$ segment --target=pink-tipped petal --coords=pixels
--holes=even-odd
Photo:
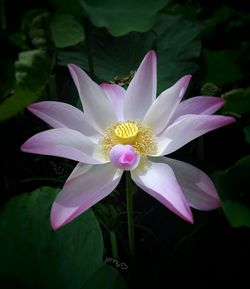
[[[131,172],[132,179],[139,187],[148,193],[180,217],[189,222],[193,224],[193,219],[191,210],[181,189],[177,181],[173,171],[170,166],[164,163],[159,163],[148,160],[143,168],[139,167]]]
[[[124,119],[123,107],[125,96],[126,90],[122,87],[118,85],[115,84],[103,83],[100,86],[105,92],[111,102],[114,109],[116,113],[117,117],[119,121],[123,121]]]
[[[93,81],[90,78],[85,72],[76,65],[70,64],[68,66],[72,77],[78,90],[83,107],[84,112],[89,123],[97,130],[102,133],[103,133],[108,126],[113,123],[117,121],[117,118],[114,110],[111,104],[106,95],[100,87]]]
[[[99,134],[87,121],[82,111],[73,106],[66,103],[53,101],[44,101],[29,105],[28,108],[31,112],[44,121],[54,128],[63,128],[63,127],[72,129],[77,130],[87,136],[94,136]]]
[[[173,152],[180,148],[194,139],[208,132],[229,124],[235,122],[235,118],[231,117],[215,115],[185,115],[180,117],[161,134],[156,140],[158,146],[158,150],[155,156],[160,156],[172,153]]]
[[[136,154],[135,150],[134,149],[131,145],[126,145],[118,144],[114,146],[113,146],[111,150],[110,151],[110,160],[112,164],[116,167],[127,171],[135,169],[138,165],[140,160],[140,156]]]
[[[225,102],[222,98],[210,96],[197,96],[188,99],[180,103],[177,107],[169,122],[169,124],[173,123],[177,118],[183,115],[190,114],[200,114],[211,115],[223,106]]]
[[[79,132],[71,129],[65,128],[56,128],[58,129],[53,129],[42,132],[35,135],[29,139],[21,146],[21,150],[25,152],[46,155],[51,155],[70,159],[90,164],[98,164],[106,162],[103,157],[99,155],[98,150],[98,146],[90,140],[90,139]]]
[[[51,215],[51,224],[53,229],[55,230],[71,221],[112,192],[118,184],[122,175],[122,171],[115,168],[110,164],[106,164],[102,165],[94,165],[87,169],[83,168],[79,164],[74,171],[74,175],[69,177],[62,190],[58,195],[52,206]],[[80,169],[80,173],[76,171]]]
[[[134,77],[130,83],[127,90],[124,103],[124,115],[125,119],[143,120],[145,114],[155,99],[156,97],[157,80],[156,77],[156,55],[154,51],[150,51],[146,55],[138,69]]]
[[[190,81],[192,75],[186,75],[179,80],[171,87],[166,90],[159,95],[149,109],[146,114],[143,122],[148,125],[154,130],[155,134],[159,134],[165,129],[169,121],[177,106],[181,100],[184,95]]]
[[[213,183],[209,177],[203,172],[199,169],[187,163],[180,161],[164,157],[160,157],[158,158],[153,158],[160,162],[168,164],[173,170],[175,174],[177,180],[190,206],[196,209],[205,211],[215,209],[220,206],[220,201],[215,187]]]

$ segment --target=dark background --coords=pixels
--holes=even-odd
[[[28,112],[24,107],[30,103],[41,100],[57,100],[77,105],[77,94],[64,63],[72,62],[78,64],[92,74],[88,48],[93,49],[91,57],[94,69],[94,77],[97,82],[118,80],[96,68],[104,65],[119,78],[125,78],[138,64],[147,50],[154,49],[159,56],[158,62],[164,62],[165,53],[161,45],[154,41],[132,41],[146,38],[155,28],[161,15],[179,16],[200,29],[193,43],[185,48],[186,42],[179,42],[173,37],[172,50],[183,45],[183,51],[190,50],[177,64],[173,59],[173,66],[182,67],[172,71],[166,64],[166,70],[170,69],[165,77],[166,88],[186,72],[191,72],[194,76],[185,98],[197,95],[213,95],[226,98],[226,106],[218,113],[236,116],[237,123],[210,133],[192,142],[170,156],[186,161],[200,168],[212,177],[218,189],[222,202],[222,208],[211,212],[199,212],[194,210],[195,225],[187,224],[145,193],[137,189],[134,202],[135,210],[137,262],[132,284],[140,288],[203,288],[215,286],[230,286],[237,283],[237,288],[247,288],[249,283],[250,237],[249,158],[250,92],[249,83],[250,77],[249,67],[250,61],[249,46],[250,10],[247,1],[171,1],[155,15],[155,24],[141,32],[132,29],[127,33],[117,36],[107,27],[97,27],[86,11],[77,16],[69,9],[67,13],[72,14],[85,31],[85,40],[73,45],[60,46],[51,31],[50,17],[63,8],[51,1],[21,1],[17,2],[1,0],[0,90],[1,138],[1,189],[0,199],[3,213],[0,234],[5,234],[4,220],[9,200],[43,186],[61,187],[76,163],[72,161],[51,157],[25,154],[20,151],[21,144],[32,135],[48,128],[48,126]],[[116,232],[119,252],[119,261],[129,264],[126,224],[124,182],[119,187],[120,194],[115,193],[93,208],[102,229],[105,247],[103,258],[112,256],[109,235],[110,230]],[[43,62],[33,62],[31,69],[17,63],[20,52],[41,48],[47,57]],[[22,78],[25,72],[29,77],[20,84],[27,97],[32,90],[29,99],[20,99],[6,106],[6,100],[14,95],[19,85],[17,77],[18,72]],[[49,14],[41,21],[33,22],[24,18],[28,11],[40,8]],[[133,43],[133,54],[126,67],[122,64],[127,47]],[[113,265],[127,281],[129,273]],[[184,24],[175,28],[177,34],[188,29]],[[13,273],[13,277],[20,287],[18,274]],[[107,55],[115,53],[113,63]],[[168,41],[167,37],[155,36],[160,40]],[[21,288],[30,288],[23,280]],[[8,258],[14,261],[18,256],[14,254]],[[44,40],[35,42],[37,35]],[[244,164],[238,162],[243,158],[247,158]],[[114,47],[114,51],[110,51],[110,42]],[[3,258],[1,267],[6,266]],[[12,242],[10,235],[10,246],[14,246]],[[162,67],[160,63],[159,69],[160,75]],[[104,214],[102,206],[107,209]],[[35,25],[37,30],[32,34]],[[47,60],[50,64],[45,66]]]

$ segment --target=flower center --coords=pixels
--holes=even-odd
[[[128,121],[115,123],[108,128],[106,130],[99,143],[99,147],[102,154],[108,159],[110,156],[110,152],[113,147],[119,144],[124,145],[129,145],[134,148],[135,153],[142,157],[147,155],[151,155],[157,151],[157,147],[152,129],[145,125],[135,121],[127,120]]]
[[[118,125],[117,125],[114,132],[117,138],[120,142],[122,144],[130,144],[134,142],[137,136],[139,131],[138,127],[135,123],[131,122],[124,122]]]

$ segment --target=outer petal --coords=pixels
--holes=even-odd
[[[86,120],[82,111],[73,106],[66,103],[53,101],[45,101],[43,102],[35,103],[28,106],[28,109],[37,116],[50,125],[54,128],[60,128],[64,127],[80,131],[82,134],[89,136],[93,136],[99,134]]]
[[[213,116],[201,115],[186,115],[180,117],[161,134],[156,140],[158,147],[157,156],[163,155],[170,154],[194,139],[208,132],[231,123],[235,122],[235,119],[232,117],[212,115]]]
[[[106,164],[102,165],[95,165],[88,168],[78,165],[66,182],[62,190],[58,195],[52,207],[51,216],[51,222],[53,229],[56,229],[71,221],[89,208],[112,192],[118,184],[122,175],[122,170],[118,170],[110,164]]]
[[[155,134],[161,133],[166,127],[170,118],[174,112],[177,106],[181,100],[186,90],[191,78],[191,75],[186,75],[178,81],[171,87],[160,94],[149,109],[146,114],[143,122],[148,125],[154,130]]]
[[[172,168],[174,172],[178,182],[182,190],[183,191],[188,202],[191,207],[201,210],[210,210],[220,207],[220,202],[219,197],[213,183],[209,177],[203,172],[199,169],[187,163],[180,161],[164,157],[159,157],[161,158],[156,158],[159,162],[168,164]]]
[[[133,170],[131,173],[132,178],[137,185],[142,189],[151,195],[172,211],[180,217],[192,223],[193,223],[193,219],[191,210],[179,185],[177,181],[173,171],[170,166],[165,163],[159,163],[148,160],[146,164],[146,167]]]
[[[100,86],[105,92],[111,102],[114,109],[116,113],[117,117],[119,121],[123,121],[124,119],[123,107],[125,96],[126,90],[122,87],[118,85],[115,84],[103,83]]]
[[[62,157],[78,161],[91,164],[98,164],[106,162],[102,158],[98,153],[98,146],[91,141],[90,139],[79,132],[71,129],[65,128],[56,128],[58,129],[53,129],[42,132],[35,135],[29,139],[22,145],[21,150],[25,152],[41,154],[46,155],[50,155]]]
[[[84,111],[86,115],[88,122],[97,130],[102,133],[110,124],[117,121],[117,118],[114,110],[111,104],[106,95],[100,87],[100,86],[93,82],[85,72],[75,65],[72,64],[68,66],[72,77],[78,90],[80,96]]]
[[[183,115],[190,114],[204,114],[209,115],[214,113],[215,112],[224,105],[225,101],[222,98],[210,96],[197,96],[188,99],[180,103],[177,107],[169,122],[169,123],[173,123],[177,118]]]
[[[156,72],[156,56],[154,51],[150,51],[143,60],[134,77],[130,83],[127,90],[125,99],[124,104],[124,115],[125,119],[139,120],[143,120],[145,114],[155,99],[156,97],[156,89],[157,85]]]

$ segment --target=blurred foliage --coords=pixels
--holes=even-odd
[[[44,88],[48,81],[51,68],[51,61],[43,50],[36,49],[34,50],[26,51],[19,53],[19,59],[15,63],[15,71],[16,85],[14,89],[14,93],[9,97],[4,100],[0,105],[0,121],[5,120],[14,115],[29,104],[37,100],[40,96]]]
[[[199,56],[201,47],[198,37],[199,33],[199,28],[196,24],[184,19],[180,16],[175,16],[163,14],[159,16],[155,25],[150,32],[144,33],[138,33],[134,32],[122,37],[115,38],[101,30],[94,30],[92,34],[93,42],[91,48],[94,61],[94,71],[96,76],[100,79],[107,82],[114,81],[116,77],[125,77],[129,75],[131,71],[136,69],[147,51],[153,48],[156,49],[158,58],[158,90],[160,92],[179,78],[184,74],[193,73],[197,68],[195,61]],[[88,58],[85,46],[80,46],[69,50],[64,50],[58,53],[59,64],[64,65],[71,63],[77,64],[83,68],[88,69]],[[186,28],[184,31],[182,27]]]
[[[220,86],[227,84],[226,83],[234,82],[240,80],[242,77],[240,66],[236,64],[237,56],[238,58],[238,53],[233,50],[222,50],[218,51],[206,51],[204,54],[206,64],[207,74],[207,79],[205,80],[213,82],[217,85]]]
[[[81,24],[73,15],[66,13],[57,13],[52,16],[50,26],[51,28],[52,38],[57,48],[63,48],[77,44],[85,39],[85,35],[83,26]]]
[[[48,35],[48,22],[49,13],[39,10],[32,10],[24,15],[22,25],[23,34],[28,30],[28,38],[25,42],[31,41],[30,47],[31,46],[35,49],[20,52],[18,56],[18,60],[15,61],[15,81],[12,81],[13,75],[7,75],[7,82],[13,85],[12,89],[9,88],[5,97],[0,106],[0,121],[6,120],[24,108],[29,104],[37,100],[41,95],[49,79],[54,60],[53,51],[53,46]],[[25,36],[20,40],[15,38],[16,44],[23,48]]]
[[[250,213],[249,190],[249,183],[250,161],[250,155],[238,161],[234,166],[230,168],[225,171],[219,171],[214,174],[215,181],[221,198],[222,204],[222,208],[231,225],[234,227],[245,226],[250,227]]]
[[[49,289],[64,288],[96,288],[96,284],[106,283],[105,288],[125,288],[123,280],[115,270],[110,269],[107,265],[103,263],[103,242],[101,232],[98,224],[91,210],[81,215],[78,219],[55,232],[52,231],[49,220],[50,208],[58,189],[43,187],[29,194],[23,194],[13,198],[6,204],[1,212],[0,220],[1,248],[5,249],[0,251],[0,266],[1,288],[45,288]],[[10,256],[15,256],[14,262]]]
[[[78,16],[81,13],[87,16],[96,27],[105,27],[114,36],[121,36],[133,31],[144,32],[148,30],[153,26],[157,13],[167,4],[168,0],[147,0],[149,1],[139,0],[135,1],[131,0],[124,1],[110,0],[106,1],[98,0],[74,0],[69,4],[67,0],[52,0],[50,1],[67,12],[68,9]]]
[[[232,113],[234,114],[243,115],[247,113],[250,113],[250,88],[245,88],[247,89],[235,89],[225,93],[221,96],[225,99],[225,104],[222,109],[223,114],[224,113]]]
[[[244,130],[243,128],[245,134],[245,138],[248,143],[250,143],[250,125],[245,127],[244,126]]]

